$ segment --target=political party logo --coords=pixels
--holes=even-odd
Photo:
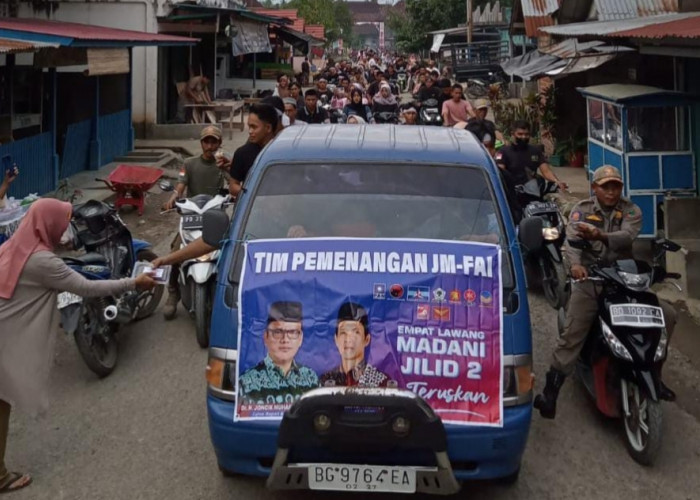
[[[445,301],[446,297],[447,294],[445,290],[441,288],[436,288],[438,289],[433,290],[433,300],[438,302],[442,302]]]
[[[404,293],[404,288],[402,285],[398,284],[394,284],[390,286],[389,293],[391,297],[395,299],[399,299],[403,297]]]
[[[373,286],[373,298],[376,299],[385,299],[386,295],[386,284],[382,283],[375,283]]]
[[[490,307],[492,305],[493,299],[491,292],[487,291],[482,291],[480,295],[480,301],[482,306],[486,306]]]
[[[428,320],[429,316],[429,306],[427,305],[417,305],[416,314],[416,319],[419,320]]]
[[[433,320],[444,321],[450,321],[450,308],[446,306],[432,306],[432,314]]]
[[[449,294],[449,301],[455,303],[459,303],[461,298],[461,294],[459,290],[451,290]]]
[[[430,288],[426,286],[409,286],[407,292],[407,300],[412,301],[430,301]]]
[[[476,293],[475,291],[471,289],[467,289],[464,293],[464,298],[468,305],[472,305],[475,303],[477,296],[476,298]]]

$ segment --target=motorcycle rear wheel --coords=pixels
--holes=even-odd
[[[208,293],[209,289],[208,284],[195,284],[193,292],[193,306],[196,331],[196,338],[198,343],[201,348],[207,348],[209,344],[211,313],[211,301]]]
[[[660,402],[652,400],[640,390],[636,384],[621,379],[622,416],[625,441],[628,452],[635,461],[643,465],[652,465],[656,459],[660,448],[663,414]]]
[[[79,353],[90,370],[94,372],[99,378],[103,378],[111,374],[116,367],[118,356],[118,343],[112,331],[105,335],[99,331],[100,327],[107,328],[111,328],[101,324],[95,316],[96,312],[90,306],[85,306],[83,310],[76,330],[74,336]]]
[[[544,258],[541,265],[544,272],[544,276],[542,276],[542,286],[545,297],[550,306],[557,310],[563,307],[567,304],[570,295],[570,291],[567,282],[568,275],[562,262],[554,262],[548,258]]]
[[[165,286],[157,286],[149,292],[140,292],[137,304],[138,308],[135,317],[136,320],[141,320],[153,314],[161,301],[164,291]],[[154,252],[149,249],[145,249],[138,252],[137,256],[137,260],[151,262],[158,257]]]

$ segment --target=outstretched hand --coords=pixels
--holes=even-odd
[[[138,276],[135,280],[136,289],[140,291],[144,291],[151,290],[157,286],[158,284],[151,276],[149,273],[143,273]]]
[[[7,183],[11,183],[12,182],[17,178],[19,174],[19,170],[17,166],[18,165],[12,165],[14,166],[10,168],[5,171],[5,178],[4,178]]]

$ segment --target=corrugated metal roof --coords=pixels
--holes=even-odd
[[[261,8],[251,8],[250,10],[254,12],[272,17],[285,18],[293,21],[297,19],[298,15],[297,9],[283,9]]]
[[[119,42],[154,43],[194,43],[199,40],[185,37],[118,29],[98,26],[41,19],[11,18],[0,18],[0,29],[20,33],[29,33],[39,35],[46,35],[84,41]]]
[[[0,54],[28,53],[35,52],[43,48],[50,47],[58,47],[58,44],[50,44],[35,42],[6,39],[0,39]]]
[[[552,15],[559,9],[560,4],[559,0],[521,0],[521,3],[524,19],[526,35],[530,37],[534,37],[538,36],[538,29],[542,27],[555,25],[555,21]]]
[[[572,57],[579,53],[586,51],[595,47],[601,46],[606,43],[601,41],[584,42],[580,42],[576,39],[568,39],[564,41],[547,47],[539,48],[540,52],[562,58],[567,58]]]
[[[666,29],[668,28],[668,23],[686,19],[692,17],[696,18],[700,13],[683,13],[679,14],[670,14],[623,20],[617,20],[575,23],[563,25],[540,27],[541,31],[552,35],[572,37],[581,36],[615,36],[615,33],[642,28],[655,25],[659,28],[662,26]]]
[[[654,15],[676,13],[678,12],[678,0],[594,0],[599,20],[618,20],[652,16]]]
[[[304,32],[316,38],[321,40],[325,39],[325,27],[322,25],[306,25],[304,28]]]
[[[654,24],[639,28],[626,30],[617,32],[612,36],[620,37],[661,39],[664,38],[700,38],[700,14],[693,15],[695,16],[659,24]]]

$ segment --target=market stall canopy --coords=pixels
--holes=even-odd
[[[294,30],[288,27],[283,26],[279,26],[273,28],[280,38],[291,45],[296,49],[308,54],[311,46],[321,46],[325,44],[325,40],[320,40],[308,34]]]
[[[635,50],[628,47],[613,45],[607,45],[601,41],[581,42],[576,39],[570,39],[551,46],[534,50],[504,62],[501,66],[506,74],[528,80],[543,75],[555,77],[585,71],[599,66],[613,59],[622,53],[626,53]]]

